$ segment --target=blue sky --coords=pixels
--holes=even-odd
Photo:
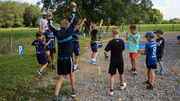
[[[164,15],[164,19],[167,20],[177,17],[178,18],[180,18],[180,5],[179,7],[180,3],[180,0],[152,0],[153,6],[154,4],[153,8],[157,8],[160,9],[160,10],[163,14]],[[27,3],[36,4],[37,1],[41,1],[39,0],[12,0],[12,1],[27,2]],[[8,1],[6,0],[1,0],[4,1]]]

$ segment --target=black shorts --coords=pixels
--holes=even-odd
[[[58,75],[65,75],[65,76],[74,72],[73,61],[74,60],[70,57],[69,57],[62,59],[63,58],[58,58],[57,64],[58,68],[57,67],[58,73]]]
[[[43,54],[37,54],[37,57],[38,63],[43,65],[47,63],[47,61],[45,53]]]
[[[92,52],[98,52],[98,47],[97,43],[91,43],[91,46]]]
[[[56,49],[54,48],[50,48],[46,47],[46,51],[50,51],[50,54],[52,54],[56,53]]]
[[[118,68],[119,74],[123,74],[124,70],[124,63],[125,62],[121,61],[116,62],[118,61],[114,62],[110,62],[109,71],[109,72],[111,75],[115,75],[116,73],[116,68],[117,70]]]
[[[162,57],[161,53],[157,53],[156,55],[157,57],[157,61],[161,61]]]
[[[157,69],[157,65],[147,65],[146,63],[147,68],[150,69]]]
[[[79,56],[80,54],[80,48],[79,43],[73,43],[73,51],[75,55],[75,56]]]

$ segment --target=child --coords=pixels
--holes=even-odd
[[[46,51],[48,63],[49,66],[50,64],[50,56],[51,54],[52,64],[52,69],[56,69],[54,65],[55,57],[56,50],[55,47],[55,39],[54,34],[51,30],[49,26],[48,24],[48,29],[44,31],[46,32],[42,33],[45,35],[46,42],[47,42],[51,39],[53,39],[53,42],[52,40],[48,46],[46,46]]]
[[[180,34],[179,36],[177,36],[178,43],[180,46]]]
[[[130,55],[132,67],[131,72],[136,74],[137,72],[137,56],[138,52],[137,51],[139,47],[140,34],[137,32],[136,31],[136,26],[134,25],[132,25],[129,27],[130,29],[131,34],[130,35],[128,31],[126,34],[126,40],[129,40],[130,42],[129,46],[130,45],[129,51],[130,53],[129,52]]]
[[[57,38],[58,46],[58,53],[57,68],[59,77],[58,80],[57,85],[56,83],[55,94],[54,101],[60,101],[63,99],[58,98],[58,96],[61,86],[62,82],[63,82],[66,75],[70,74],[71,87],[72,87],[71,97],[75,97],[76,96],[75,85],[74,72],[72,56],[73,56],[73,49],[72,34],[74,29],[77,22],[76,9],[76,5],[73,1],[72,5],[72,9],[73,11],[72,15],[73,17],[70,24],[68,23],[70,22],[66,19],[62,20],[60,24],[60,30],[58,30],[54,27],[52,18],[52,14],[50,11],[49,16],[50,27],[53,32]]]
[[[163,37],[163,33],[165,33],[163,31],[159,29],[160,30],[158,30],[154,33],[157,34],[157,38],[158,37],[156,40],[157,48],[157,61],[159,64],[161,68],[159,74],[162,74],[164,70],[163,65],[161,58],[162,58],[164,52],[164,48],[165,40]],[[155,69],[155,74],[159,73],[158,72],[158,66],[156,70]]]
[[[156,50],[157,46],[156,43],[153,38],[154,38],[154,33],[152,31],[148,31],[145,35],[146,38],[148,42],[145,47],[145,50],[139,50],[138,52],[142,53],[140,54],[142,55],[146,55],[146,61],[147,71],[148,81],[147,79],[146,84],[150,84],[147,86],[147,89],[153,89],[154,85],[155,75],[154,71],[157,67],[157,61]]]
[[[116,69],[118,69],[120,78],[120,88],[121,90],[125,88],[126,86],[126,84],[123,79],[124,79],[123,73],[124,71],[124,63],[122,54],[125,49],[124,42],[123,40],[119,38],[120,32],[119,34],[119,29],[118,27],[114,27],[112,30],[112,32],[113,40],[109,41],[109,42],[106,47],[104,52],[105,58],[105,59],[108,58],[107,52],[110,51],[111,51],[111,57],[109,69],[110,77],[110,90],[109,95],[111,95],[112,97],[113,93],[114,79],[116,73]]]
[[[73,36],[72,34],[73,40],[72,38],[73,44],[73,51],[75,55],[75,61],[74,70],[79,70],[78,59],[79,61],[80,51],[79,41],[79,37],[78,33],[80,29],[83,25],[86,20],[86,18],[84,18],[84,19],[80,25],[79,26],[80,21],[78,22],[73,32]]]
[[[103,47],[102,41],[100,36],[99,38],[98,41],[98,47]]]
[[[37,39],[33,42],[32,41],[32,45],[35,45],[36,47],[37,59],[39,63],[40,65],[41,63],[40,70],[37,71],[38,73],[41,77],[44,76],[43,72],[42,71],[44,70],[48,63],[47,64],[47,59],[46,58],[44,46],[48,46],[48,44],[54,39],[50,39],[46,44],[42,41],[44,36],[43,37],[43,33],[39,31],[39,32],[36,33],[36,35]]]
[[[99,26],[97,30],[96,28],[96,24],[92,24],[91,27],[92,31],[91,32],[91,48],[93,53],[92,54],[92,59],[91,64],[97,65],[96,60],[98,49],[97,38],[97,34],[101,27],[102,27],[103,22],[102,18]]]

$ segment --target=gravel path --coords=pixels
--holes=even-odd
[[[175,33],[169,33],[164,35],[165,41],[166,39],[165,49],[165,53],[163,57],[163,63],[165,70],[164,74],[162,76],[158,75],[156,77],[155,82],[155,86],[154,90],[146,90],[146,85],[142,83],[147,80],[146,71],[145,60],[145,56],[140,56],[142,55],[138,54],[138,74],[134,75],[130,72],[128,71],[131,69],[131,65],[129,57],[129,53],[126,49],[123,54],[124,58],[125,68],[124,76],[124,80],[127,84],[127,88],[123,90],[118,89],[120,85],[119,82],[119,76],[117,73],[115,79],[114,92],[114,96],[109,96],[107,92],[110,90],[110,83],[109,79],[110,75],[108,73],[109,62],[105,60],[104,59],[104,47],[99,49],[97,60],[98,66],[94,66],[90,64],[91,58],[91,51],[88,45],[87,50],[84,54],[81,55],[79,65],[81,66],[79,71],[75,71],[76,88],[78,92],[77,95],[76,100],[85,101],[125,101],[123,100],[130,101],[134,100],[137,101],[145,100],[148,101],[148,100],[155,101],[179,101],[180,99],[180,45],[177,44],[176,37],[179,34],[174,32]],[[65,101],[73,101],[76,99],[68,98],[64,98]],[[98,69],[97,67],[101,68],[100,69],[100,74],[99,76],[97,75]],[[49,83],[50,78],[48,79],[44,81]],[[51,80],[51,83],[54,82],[56,83],[58,81]],[[69,76],[64,79],[69,81]],[[141,44],[145,44],[147,42],[141,42]],[[67,87],[71,87],[70,85]],[[144,40],[146,39],[141,39]]]

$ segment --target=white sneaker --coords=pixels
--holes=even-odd
[[[114,92],[113,91],[109,91],[109,95],[112,96],[113,96]]]
[[[122,87],[121,85],[120,88],[121,90],[125,89],[127,84],[126,83],[125,81]]]

